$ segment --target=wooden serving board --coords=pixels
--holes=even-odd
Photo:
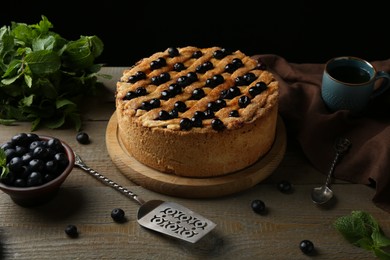
[[[284,156],[286,148],[286,133],[285,126],[281,118],[278,118],[277,125],[276,139],[270,151],[251,166],[242,170],[224,176],[207,178],[196,178],[184,177],[163,173],[147,166],[141,163],[131,156],[124,148],[118,136],[117,116],[114,112],[109,121],[106,131],[106,143],[108,152],[113,162],[122,173],[133,182],[145,188],[162,194],[184,198],[208,198],[219,197],[236,193],[252,187],[268,177],[278,166]]]

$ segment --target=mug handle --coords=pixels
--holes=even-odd
[[[388,90],[390,86],[390,74],[384,71],[378,71],[376,75],[375,81],[382,78],[383,80],[381,84],[378,88],[374,90],[371,96],[371,98],[374,98],[382,94]]]

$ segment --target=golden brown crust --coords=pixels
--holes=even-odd
[[[229,53],[220,59],[213,56],[215,51],[221,51],[220,47],[202,48],[190,47],[178,48],[179,55],[171,58],[168,49],[141,60],[134,66],[124,71],[120,80],[117,84],[116,101],[116,107],[120,139],[128,151],[138,160],[144,164],[163,172],[190,177],[207,177],[224,175],[244,168],[252,164],[267,153],[272,146],[275,136],[278,111],[278,83],[270,72],[259,68],[256,61],[239,51]],[[205,112],[210,104],[218,99],[226,101],[226,105],[214,110],[210,118],[203,118],[201,126],[193,126],[183,130],[179,122],[184,118],[192,118],[199,111]],[[162,92],[168,89],[170,85],[177,83],[179,77],[186,76],[190,72],[196,72],[197,79],[189,84],[182,86],[180,92],[168,98],[162,98]],[[162,119],[159,115],[161,110],[172,111],[176,101],[183,101],[187,106],[186,110],[178,113],[174,116]],[[233,71],[225,71],[226,65],[232,63],[233,59],[238,59],[242,61],[242,65]],[[249,90],[259,82],[265,83],[266,88],[254,96]],[[152,77],[158,77],[163,73],[169,73],[169,81],[157,84],[152,81]],[[166,60],[166,65],[156,69],[151,69],[150,63],[162,57]],[[160,103],[158,107],[149,109],[144,108],[141,102],[148,102],[153,99],[158,99]],[[199,99],[191,98],[193,90],[200,87],[205,91],[205,96]],[[206,82],[215,75],[223,76],[224,81],[213,86]],[[232,96],[223,96],[222,92],[234,86],[239,89],[239,94]],[[236,79],[249,73],[254,78],[246,84],[237,83]],[[147,93],[130,98],[126,95],[130,92],[134,92],[140,87],[145,88]],[[209,61],[214,65],[210,70],[198,72],[196,68]],[[128,79],[140,71],[146,73],[146,78],[136,81]],[[223,128],[214,128],[212,122],[216,117],[223,122]],[[172,67],[177,63],[182,63],[186,69],[176,72]],[[243,106],[239,98],[246,95],[250,101]],[[195,51],[202,51],[203,56],[195,58],[191,57]],[[232,110],[237,110],[240,116],[234,117],[229,115]]]

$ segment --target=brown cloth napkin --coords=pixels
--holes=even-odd
[[[347,153],[343,155],[334,169],[334,178],[350,182],[368,185],[375,188],[375,194],[372,200],[378,207],[390,213],[390,90],[372,101],[365,112],[358,116],[352,115],[347,111],[330,112],[322,100],[320,88],[325,64],[304,64],[290,63],[282,57],[275,55],[269,54],[265,55],[255,55],[254,58],[259,60],[266,65],[268,69],[274,73],[280,84],[279,112],[284,121],[289,135],[297,139],[304,153],[315,168],[326,175],[335,156],[333,145],[337,138],[343,136],[351,140],[352,144]],[[390,72],[390,60],[374,61],[372,63],[376,69]]]

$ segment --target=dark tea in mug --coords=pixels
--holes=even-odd
[[[360,58],[351,56],[343,56],[330,59],[326,64],[323,74],[321,89],[321,94],[325,104],[333,112],[340,110],[348,110],[354,114],[360,114],[374,98],[386,92],[390,87],[390,73],[383,71],[377,71],[371,63]],[[375,84],[379,79],[383,79],[376,87]]]
[[[345,65],[347,66],[338,66],[331,68],[328,72],[330,76],[339,81],[347,83],[355,84],[359,84],[367,82],[370,80],[370,76],[369,72],[361,68],[354,66],[349,66]]]

